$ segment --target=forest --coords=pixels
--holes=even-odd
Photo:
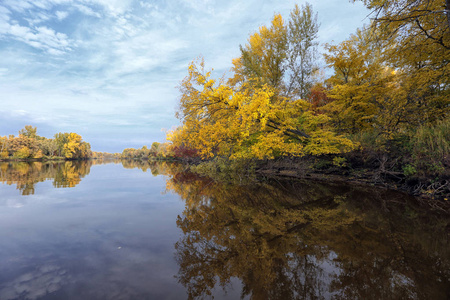
[[[80,135],[76,133],[59,133],[55,134],[53,139],[50,139],[37,135],[37,128],[30,125],[26,125],[25,128],[21,129],[18,136],[11,135],[2,137],[0,135],[0,161],[15,160],[35,160],[58,159],[72,160],[83,159],[89,159],[93,155],[90,144],[84,141]]]
[[[215,77],[214,70],[207,67],[204,58],[199,57],[189,65],[186,76],[179,85],[180,95],[178,116],[182,125],[167,134],[171,151],[182,157],[199,157],[204,160],[236,162],[302,157],[314,161],[325,158],[325,164],[348,169],[355,167],[377,170],[379,174],[403,181],[407,178],[426,178],[429,185],[438,182],[439,189],[448,189],[450,177],[450,96],[449,92],[450,26],[449,1],[384,1],[366,0],[365,4],[371,11],[371,23],[359,29],[342,43],[324,45],[326,68],[320,66],[317,40],[319,28],[318,17],[310,4],[294,7],[287,19],[276,13],[269,26],[262,26],[248,38],[247,43],[240,46],[240,56],[232,60],[230,73]]]

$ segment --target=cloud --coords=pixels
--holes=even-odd
[[[22,26],[17,24],[12,24],[4,23],[0,25],[0,36],[8,36],[15,40],[23,42],[35,48],[46,51],[51,54],[58,54],[58,55],[71,50],[70,44],[73,42],[68,39],[66,34],[57,32],[54,30],[45,26],[40,26],[31,28],[26,26]]]
[[[56,15],[58,20],[61,21],[65,19],[69,14],[67,11],[56,11]]]
[[[115,16],[123,15],[126,12],[130,10],[133,6],[133,0],[90,0],[94,3],[103,7],[110,15]]]
[[[87,6],[79,4],[77,4],[73,6],[75,7],[82,13],[88,16],[97,17],[97,18],[101,18],[101,14],[99,12],[95,12],[94,10]]]
[[[5,6],[3,7],[9,7],[11,10],[16,11],[20,13],[33,8],[33,3],[32,5],[31,1],[23,0],[25,1],[9,0],[4,0],[2,4]]]

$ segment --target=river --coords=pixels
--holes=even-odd
[[[270,180],[242,183],[218,182],[186,171],[186,166],[164,162],[124,162],[104,163],[96,161],[76,162],[0,163],[0,281],[0,299],[211,299],[380,299],[450,299],[450,268],[449,217],[443,213],[426,211],[414,198],[398,192],[359,186],[308,181],[292,181]]]

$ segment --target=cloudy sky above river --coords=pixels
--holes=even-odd
[[[105,0],[0,0],[0,136],[15,134],[26,125],[36,126],[39,135],[51,138],[56,132],[76,132],[91,144],[93,151],[121,152],[126,147],[137,148],[155,141],[164,142],[166,130],[178,125],[179,121],[174,117],[179,97],[177,86],[187,73],[187,66],[192,60],[202,54],[208,67],[214,68],[216,76],[221,76],[229,70],[232,58],[239,56],[239,44],[245,44],[249,35],[257,30],[260,25],[269,25],[274,13],[280,13],[287,19],[291,10],[298,1],[248,0],[244,1],[184,0],[171,1]],[[368,22],[368,12],[361,3],[353,3],[347,0],[309,1],[318,15],[320,24],[319,43],[336,43],[345,39],[359,27]]]

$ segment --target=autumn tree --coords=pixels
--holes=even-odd
[[[40,137],[38,136],[37,135],[37,128],[30,125],[26,125],[25,128],[20,130],[19,132],[19,136],[25,136],[29,138],[36,139]]]
[[[281,155],[293,155],[337,153],[344,149],[351,149],[354,145],[349,140],[335,135],[326,127],[327,117],[323,115],[317,116],[309,109],[310,105],[307,101],[299,100],[286,102],[275,96],[276,89],[267,84],[258,87],[251,82],[245,82],[238,88],[234,88],[221,80],[211,79],[211,72],[205,70],[204,61],[200,59],[198,63],[193,62],[189,67],[187,77],[182,81],[181,88],[180,110],[176,115],[184,122],[177,136],[177,140],[182,141],[190,148],[197,149],[202,157],[224,156],[232,158],[271,158]]]
[[[315,66],[313,61],[316,44],[315,40],[318,28],[317,17],[313,12],[311,6],[308,4],[301,9],[297,5],[292,12],[288,26],[280,15],[275,15],[269,27],[263,26],[255,33],[250,36],[247,45],[241,47],[241,56],[233,61],[233,75],[229,80],[212,78],[212,73],[205,68],[203,59],[191,63],[188,69],[188,75],[181,83],[180,111],[176,115],[184,122],[179,129],[167,136],[177,148],[194,149],[203,157],[225,156],[232,159],[251,158],[272,158],[285,155],[301,156],[308,154],[319,154],[338,153],[354,148],[355,144],[343,137],[335,135],[327,124],[329,120],[328,116],[314,113],[309,102],[297,97],[306,97],[312,84],[311,77],[315,71]]]
[[[275,15],[269,28],[265,26],[261,26],[257,32],[250,36],[248,40],[248,44],[244,46],[240,46],[241,56],[235,63],[235,71],[237,78],[241,78],[247,81],[259,79],[261,85],[266,84],[279,89],[283,86],[283,79],[286,68],[285,66],[287,57],[288,46],[287,37],[287,29],[284,21],[281,15]]]
[[[317,51],[317,35],[319,27],[317,19],[317,13],[314,13],[311,5],[307,3],[299,9],[298,4],[291,12],[287,25],[280,14],[275,15],[269,27],[261,26],[258,31],[250,36],[246,45],[240,46],[241,56],[233,60],[234,77],[228,82],[233,85],[253,81],[260,86],[266,84],[275,89],[275,96],[289,97],[293,100],[297,97],[305,100],[313,83],[313,75],[317,69],[315,58]]]
[[[91,157],[92,153],[90,149],[90,144],[83,141],[81,136],[75,133],[69,133],[67,140],[69,140],[64,145],[64,154],[66,158],[74,159],[83,158],[87,158]]]
[[[377,97],[376,90],[379,85],[383,83],[384,78],[379,78],[384,72],[385,65],[382,62],[380,50],[375,43],[368,31],[358,30],[356,34],[352,36],[338,45],[326,45],[328,53],[324,55],[326,61],[334,70],[334,74],[328,81],[332,86],[329,96],[334,100],[326,108],[333,121],[335,127],[342,132],[352,133],[373,128],[373,123],[378,112],[375,98]]]
[[[49,139],[37,135],[37,128],[30,125],[26,125],[25,128],[20,130],[18,138],[11,134],[9,137],[0,137],[0,159],[21,159],[19,160],[35,159],[50,158],[56,156],[64,157],[70,159],[81,159],[90,158],[92,154],[89,143],[82,141],[82,137],[75,133],[59,133],[55,134],[54,139]]]
[[[8,143],[9,141],[7,137],[1,137],[0,135],[0,159],[4,159],[8,157],[9,153],[8,152]]]
[[[384,43],[383,46],[386,50],[384,59],[401,72],[408,102],[413,102],[417,108],[414,113],[418,113],[422,116],[412,124],[416,125],[431,122],[448,117],[450,106],[450,64],[450,1],[434,0],[421,1],[417,0],[409,1],[403,0],[399,1],[387,0],[381,1],[365,0],[363,1],[372,12],[373,22],[371,27],[373,32],[377,32],[377,38]]]
[[[40,153],[39,145],[36,139],[28,137],[25,135],[20,135],[17,137],[10,137],[8,145],[8,150],[12,155],[13,157],[21,159],[34,158],[38,158],[42,157],[42,153]]]
[[[54,135],[54,139],[57,145],[57,150],[58,156],[64,156],[64,145],[68,142],[69,134],[70,133],[58,133]]]
[[[52,157],[50,156],[55,156],[57,153],[58,147],[57,143],[55,139],[53,139],[41,138],[43,139],[39,140],[39,146],[43,153],[43,154]]]

